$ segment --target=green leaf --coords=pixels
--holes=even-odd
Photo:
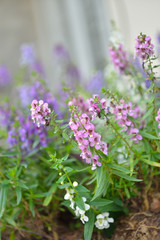
[[[5,221],[12,226],[16,228],[17,228],[17,224],[16,223],[13,219],[14,218],[9,217],[5,217]]]
[[[92,235],[94,226],[95,216],[94,212],[91,208],[87,213],[86,215],[88,216],[89,220],[89,221],[85,223],[84,230],[84,239],[86,240],[90,240],[92,239]]]
[[[160,163],[153,161],[151,161],[147,159],[143,159],[141,160],[149,165],[157,167],[160,167]]]
[[[44,199],[43,206],[48,206],[52,199],[53,195],[53,193],[55,193],[57,189],[57,185],[58,184],[54,183],[53,184],[49,190],[49,195]]]
[[[129,176],[128,175],[118,171],[114,170],[112,172],[116,175],[125,179],[129,181],[134,181],[138,182],[143,181],[141,179],[137,179],[133,177]]]
[[[0,218],[3,216],[5,209],[7,201],[8,186],[8,185],[3,184],[1,185],[0,196]]]
[[[111,212],[115,212],[119,211],[117,212],[123,211],[123,207],[116,205],[118,204],[112,203],[105,206],[101,207],[99,207],[99,209],[102,213],[103,212],[108,212],[113,211]]]
[[[80,209],[85,211],[85,207],[82,197],[79,195],[78,194],[75,198],[76,205],[80,208]]]
[[[145,113],[141,119],[142,120],[146,119],[147,118],[152,114],[154,107],[152,105],[146,113]]]
[[[15,232],[13,231],[11,231],[9,238],[9,240],[16,240],[15,237]]]
[[[77,189],[78,193],[81,193],[90,192],[89,189],[88,189],[82,185],[78,185],[76,188],[76,191]]]
[[[114,201],[110,200],[109,200],[101,198],[97,198],[89,203],[91,204],[91,205],[99,207],[104,206],[105,206],[112,203]]]
[[[106,175],[106,171],[105,169],[101,167],[102,168],[97,168],[97,183],[95,193],[92,199],[93,200],[101,196],[101,195],[105,195],[106,192],[109,185],[109,183],[110,173],[107,177]]]
[[[64,132],[63,131],[62,135],[65,140],[68,141],[69,139],[68,135]]]
[[[144,137],[150,139],[151,139],[154,140],[152,139],[158,140],[159,138],[148,133],[140,131],[140,134]]]
[[[16,188],[17,202],[17,204],[18,206],[21,201],[22,195],[21,188],[19,187]]]
[[[34,204],[32,199],[29,199],[29,208],[31,212],[33,217],[35,217]]]
[[[22,187],[20,188],[28,189],[28,188],[23,182],[19,181],[17,182],[17,186]]]
[[[115,164],[107,164],[107,165],[109,168],[117,170],[123,172],[127,174],[134,173],[132,172],[126,168],[123,167]]]
[[[6,157],[15,156],[19,153],[16,151],[11,151],[13,152],[8,152],[1,154],[0,153],[0,157]]]

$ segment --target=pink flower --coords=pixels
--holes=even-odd
[[[101,164],[98,160],[99,159],[98,155],[94,155],[94,157],[92,159],[93,165],[92,166],[92,170],[95,170],[97,167],[98,165],[100,168]]]
[[[89,137],[90,145],[91,146],[93,147],[94,145],[97,150],[101,148],[101,144],[100,146],[101,142],[101,135],[97,134],[99,133],[94,133],[93,137]]]
[[[48,109],[48,103],[44,103],[43,100],[40,100],[39,103],[36,99],[32,101],[31,105],[31,109],[30,109],[33,122],[38,124],[37,125],[39,128],[41,124],[42,125],[46,125],[47,124],[49,119],[50,119],[50,115],[51,111],[49,107]]]
[[[136,39],[137,43],[136,41],[136,55],[140,57],[143,60],[145,60],[152,55],[153,55],[154,51],[153,50],[154,46],[151,42],[151,38],[150,36],[146,36],[145,34],[140,33],[140,34]]]
[[[123,50],[123,46],[124,45],[120,44],[118,49],[117,49],[114,47],[113,46],[109,47],[109,51],[111,59],[115,67],[116,68],[118,69],[120,73],[124,73],[129,66],[129,60],[128,62],[127,52]]]
[[[142,140],[142,136],[138,134],[139,132],[139,130],[135,128],[133,128],[130,130],[130,134],[131,134],[135,135],[130,138],[132,140],[136,143],[138,143],[140,139],[141,140]]]

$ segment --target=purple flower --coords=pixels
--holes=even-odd
[[[52,94],[52,93],[47,90],[45,86],[41,82],[37,81],[31,86],[29,86],[25,85],[21,86],[19,90],[19,94],[21,101],[23,107],[24,107],[28,106],[33,99],[39,99],[37,100],[43,99],[44,101],[44,102],[48,103],[51,108],[53,108],[54,112],[57,114],[59,114],[59,107],[58,103],[56,99]]]
[[[61,61],[59,62],[64,61],[65,61],[69,59],[69,55],[67,51],[64,47],[65,46],[63,46],[59,44],[60,45],[55,46],[55,48],[53,50],[53,56],[58,62]]]
[[[88,91],[92,93],[96,93],[95,92],[99,94],[100,94],[101,90],[104,85],[104,76],[102,71],[98,71],[91,79],[88,84],[87,87]]]
[[[41,77],[42,75],[43,79],[45,77],[45,73],[42,65],[39,61],[35,60],[32,64],[31,66],[30,64],[30,71],[34,71],[40,74]]]
[[[17,140],[16,137],[17,133],[15,132],[15,128],[12,128],[8,133],[8,137],[7,141],[10,145],[12,147],[16,145],[17,144]]]
[[[0,67],[0,87],[3,87],[8,85],[11,81],[11,76],[7,67],[2,65]]]
[[[34,63],[36,58],[35,53],[34,46],[31,44],[32,45],[24,44],[23,45],[22,44],[20,48],[21,52],[21,59],[20,61],[21,65],[29,65]]]

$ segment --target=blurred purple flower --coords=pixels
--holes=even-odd
[[[10,107],[9,108],[8,104],[6,104],[2,107],[1,105],[0,108],[0,126],[3,127],[4,127],[8,130],[10,130],[10,126],[12,125],[14,121],[13,122],[13,118]]]
[[[34,62],[33,63],[30,67],[30,70],[33,71],[34,71],[40,74],[41,76],[45,77],[45,74],[42,64],[38,61],[37,60]]]
[[[60,44],[58,44],[58,45],[54,47],[53,52],[53,59],[54,59],[59,62],[60,60],[60,62],[65,61],[69,59],[69,55],[67,51],[64,47],[65,46],[63,46]]]
[[[137,71],[137,72],[141,73],[141,74],[144,79],[147,79],[148,78],[146,73],[143,68],[141,63],[138,57],[135,57],[134,62],[133,60],[133,65]],[[145,80],[145,84],[146,88],[149,88],[151,84],[151,80]]]
[[[21,65],[29,65],[34,63],[36,58],[35,53],[34,47],[31,43],[31,45],[26,44],[22,44],[20,48],[21,52],[21,59],[20,61]]]
[[[157,55],[159,55],[160,53],[160,33],[158,33],[157,36],[157,48],[156,46]]]
[[[145,85],[147,89],[151,86],[151,82],[153,81],[150,80],[145,80]]]
[[[141,75],[145,78],[147,78],[147,75],[142,66],[142,63],[141,63],[139,58],[136,56],[133,61],[133,65],[137,71],[141,73]]]
[[[12,147],[17,144],[17,142],[16,135],[17,135],[15,131],[15,128],[12,128],[8,133],[8,137],[7,141],[10,145]]]
[[[21,100],[21,103],[23,107],[27,107],[34,99],[41,100],[42,98],[44,102],[48,103],[50,107],[54,110],[56,114],[59,114],[59,107],[58,103],[56,99],[52,94],[52,93],[47,90],[45,86],[41,82],[37,81],[31,86],[24,85],[19,88],[19,96]]]
[[[30,87],[26,85],[21,86],[18,90],[19,94],[19,98],[20,96],[22,106],[26,107],[27,106],[29,105],[31,101],[30,92]]]
[[[101,92],[102,86],[103,88],[105,83],[104,78],[104,76],[102,71],[98,71],[90,80],[87,86],[87,90],[92,93],[95,93],[100,94]]]
[[[11,128],[8,133],[8,137],[7,141],[10,145],[12,147],[19,143],[23,157],[31,151],[32,151],[41,147],[46,147],[48,144],[50,140],[48,136],[47,130],[44,128],[43,127],[39,128],[34,124],[30,116],[26,117],[20,114],[20,115],[17,116],[16,119],[19,120],[19,127],[15,128],[11,126]],[[37,141],[37,137],[38,139],[38,140],[37,144],[33,147],[34,142]]]
[[[0,68],[0,87],[3,87],[8,85],[9,83],[10,85],[11,80],[11,76],[7,67],[3,65],[1,65]]]

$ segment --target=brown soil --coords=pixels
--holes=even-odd
[[[113,238],[109,238],[101,232],[94,232],[92,240],[103,240],[107,239],[114,240],[160,240],[160,193],[153,192],[146,196],[141,197],[137,197],[129,201],[128,206],[130,210],[129,216],[124,215],[116,221],[115,227],[115,231],[112,237]],[[37,240],[35,239],[44,240],[83,240],[83,226],[79,226],[79,221],[73,220],[72,216],[69,212],[63,213],[57,213],[58,214],[54,214],[56,216],[53,225],[53,214],[47,216],[37,216],[34,220],[30,220],[26,221],[27,230],[22,230],[16,231],[12,228],[8,226],[8,228],[6,232],[2,234],[2,240],[9,240],[10,232],[15,232],[15,240]],[[52,222],[52,225],[48,225]]]

